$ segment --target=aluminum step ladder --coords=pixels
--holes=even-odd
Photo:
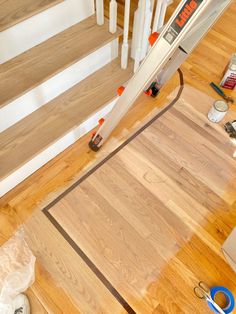
[[[217,20],[234,0],[182,0],[168,22],[163,29],[157,40],[147,55],[134,75],[128,83],[124,91],[111,111],[104,122],[90,141],[89,145],[92,150],[97,151],[107,139],[113,130],[128,111],[141,93],[148,88],[153,81],[157,79],[158,86],[163,87],[165,84],[173,75]]]

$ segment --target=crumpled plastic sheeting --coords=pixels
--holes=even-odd
[[[23,292],[34,282],[35,278],[35,261],[36,259],[29,248],[24,238],[24,232],[23,228],[22,228],[0,248],[0,313],[3,314],[13,313],[11,310],[11,305],[12,301],[18,294]]]

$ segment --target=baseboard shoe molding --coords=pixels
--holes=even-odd
[[[118,55],[119,44],[117,38],[90,54],[84,58],[48,80],[27,93],[18,98],[4,107],[0,108],[0,132],[2,132],[13,125],[33,112],[46,104],[87,77],[115,59]]]
[[[94,14],[95,10],[93,0],[66,0],[19,23],[1,32],[0,33],[0,63],[3,63],[13,58],[31,48],[37,45],[68,28]]]

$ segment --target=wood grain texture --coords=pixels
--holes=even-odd
[[[178,84],[178,78],[176,74],[163,90],[157,99],[146,98],[142,95],[114,132],[111,139],[98,155],[88,150],[89,135],[85,136],[31,176],[6,195],[0,199],[0,244],[4,242],[13,234],[17,227],[30,217],[37,207],[42,208],[82,176],[81,175],[123,142],[126,138],[142,125],[166,103],[167,97]],[[175,281],[175,288],[169,285],[169,278],[175,278],[172,268],[176,269],[187,282],[189,277],[194,278],[194,273],[199,271],[198,265],[199,261],[205,265],[200,271],[198,278],[209,279],[209,283],[216,284],[228,284],[228,279],[222,280],[222,272],[231,273],[229,267],[223,263],[216,265],[219,258],[209,251],[208,247],[199,240],[183,246],[183,250],[179,250],[177,257],[168,263],[163,271],[163,278],[160,278],[159,284],[150,285],[148,289],[152,295],[161,300],[161,304],[157,305],[153,313],[163,314],[182,313],[182,302],[186,304],[182,294],[183,280],[177,287],[179,276],[171,282]],[[236,1],[222,17],[192,54],[182,67],[186,81],[191,85],[213,97],[218,97],[209,86],[209,82],[213,80],[216,83],[220,83],[222,72],[232,53],[236,51],[236,33],[232,31],[235,25]],[[229,232],[235,225],[236,214],[235,205],[229,206],[226,201],[211,192],[207,186],[193,177],[187,170],[182,169],[180,173],[171,170],[173,164],[169,158],[169,164],[164,169],[163,154],[156,151],[155,153],[163,171],[189,194],[197,199],[212,211],[218,208],[213,217],[208,218],[211,223],[203,219],[202,228],[213,234],[217,233],[223,243]],[[39,269],[36,274],[36,281],[32,289],[33,293],[40,301],[48,313],[62,313],[67,308],[71,309],[70,313],[76,313],[65,291],[56,285],[55,281],[42,266],[39,262]],[[208,124],[206,129],[205,123],[198,114],[195,116],[191,115],[191,109],[182,107],[176,116],[179,120],[184,108],[184,116],[190,118],[192,128],[203,130],[209,142],[214,143],[215,147],[223,147],[229,155],[231,151],[227,144],[224,137],[215,137],[215,129]],[[210,261],[202,254],[202,250],[207,250],[211,257]],[[173,301],[172,289],[179,291],[177,299]],[[234,286],[231,282],[228,286],[235,293]],[[189,188],[190,176],[194,188]],[[226,92],[236,98],[236,93]],[[234,112],[236,106],[232,106],[230,111]],[[225,133],[220,127],[217,132]],[[174,6],[170,6],[169,11],[173,11]],[[216,258],[216,263],[210,262]]]
[[[28,298],[30,301],[30,308],[32,313],[39,314],[47,314],[46,310],[45,309],[38,299],[37,298],[31,289],[29,289],[26,294]]]
[[[0,134],[0,177],[1,179],[7,176],[19,167],[31,159],[50,145],[62,137],[67,133],[87,119],[103,107],[116,96],[117,86],[121,85],[129,79],[132,74],[132,70],[131,66],[125,71],[120,68],[120,60],[117,59],[112,62],[73,87],[47,104],[20,121]]]
[[[29,0],[0,0],[0,32],[5,30],[18,23],[51,7],[63,1],[64,0],[33,0],[35,1]]]
[[[50,209],[50,213],[70,236],[105,275],[116,289],[121,293],[137,313],[152,313],[160,304],[171,313],[211,313],[204,302],[198,302],[193,293],[194,285],[202,279],[212,285],[216,283],[231,287],[231,290],[236,291],[236,276],[227,265],[221,251],[221,246],[236,222],[236,217],[232,215],[235,210],[236,192],[236,166],[233,156],[236,149],[226,134],[221,132],[222,126],[211,124],[216,142],[221,138],[223,143],[216,145],[208,135],[208,120],[205,114],[214,100],[186,85],[182,98],[175,107],[150,126],[141,134],[91,175],[77,187],[65,196]],[[184,119],[178,116],[183,107],[188,107],[192,117],[198,116],[206,126],[197,129],[191,119],[184,114]],[[220,221],[220,216],[228,212],[228,217]],[[210,279],[217,273],[217,282]],[[188,271],[179,271],[185,268],[188,262]],[[194,107],[197,102],[201,104],[198,108]],[[223,148],[228,144],[228,152]],[[162,296],[167,295],[167,300]]]
[[[78,23],[44,42],[36,46],[24,53],[0,65],[0,107],[2,107],[28,91],[39,85],[56,74],[62,71],[66,68],[82,59],[94,51],[103,46],[107,43],[118,37],[121,33],[120,28],[116,34],[112,34],[108,32],[108,25],[107,21],[103,26],[98,26],[96,23],[96,18],[92,16],[79,23]]]
[[[60,284],[54,281],[51,274],[41,265],[39,261],[36,261],[36,277],[37,279],[33,285],[28,289],[30,301],[31,301],[32,313],[35,313],[34,309],[36,306],[35,301],[33,305],[32,296],[37,297],[38,303],[40,303],[44,309],[46,313],[68,313],[80,313],[76,305],[71,298],[61,286]],[[42,312],[38,312],[41,314]],[[63,302],[60,301],[63,300]]]
[[[42,212],[39,212],[25,225],[28,236],[28,241],[39,262],[44,265],[46,269],[54,279],[58,286],[67,291],[71,292],[69,295],[75,305],[74,309],[65,308],[62,313],[79,313],[79,309],[83,314],[88,313],[105,313],[109,314],[111,309],[113,313],[121,314],[125,312],[122,307],[112,295],[98,279],[85,263],[70,246],[62,236],[57,237],[59,235],[57,231]],[[59,313],[56,309],[54,313]]]

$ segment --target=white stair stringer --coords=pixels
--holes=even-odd
[[[98,49],[51,78],[5,106],[0,109],[0,132],[2,132],[22,119],[33,112],[78,83],[113,60],[118,57],[118,37],[104,46]]]
[[[77,141],[77,140],[97,126],[99,119],[105,117],[111,110],[114,106],[117,100],[117,97],[103,107],[103,108],[96,112],[83,122],[75,128],[71,130],[65,135],[27,162],[24,165],[17,169],[8,176],[0,181],[0,197],[1,197],[16,186],[25,179],[52,159],[62,152],[71,145]]]
[[[39,13],[1,32],[0,33],[0,64],[5,62],[11,59],[37,45],[70,27],[75,24],[80,22],[85,19],[94,14],[95,11],[94,6],[94,0],[66,0]]]

